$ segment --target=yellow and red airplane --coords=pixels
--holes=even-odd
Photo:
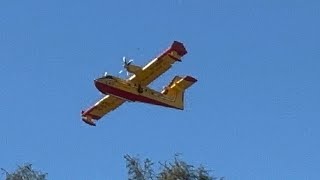
[[[157,57],[143,67],[141,67],[132,64],[132,60],[128,61],[125,57],[123,58],[124,68],[132,75],[126,79],[122,79],[118,77],[105,74],[104,76],[94,80],[95,87],[102,93],[106,95],[91,107],[86,110],[81,112],[82,120],[89,125],[95,126],[95,122],[108,113],[114,110],[125,102],[127,101],[132,102],[136,101],[146,103],[184,110],[184,91],[197,81],[196,79],[190,76],[181,77],[176,75],[171,82],[160,92],[154,90],[148,87],[149,84],[169,69],[176,61],[180,61],[183,56],[188,53],[182,42],[174,41],[170,47]]]

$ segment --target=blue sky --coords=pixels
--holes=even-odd
[[[225,176],[229,179],[319,179],[320,163],[320,121],[320,71],[320,35],[320,1],[282,0],[261,1],[211,0],[196,1],[188,0],[137,1],[111,0],[73,1],[57,0],[53,1],[33,0],[26,1],[2,0],[0,4],[0,80],[2,84],[0,91],[0,112],[1,116],[0,135],[0,166],[9,170],[25,162],[33,163],[34,167],[49,173],[49,179],[127,179],[124,155],[129,154],[160,161],[171,159],[175,153],[182,153],[182,158],[195,165],[203,164],[219,176]],[[191,75],[200,80],[186,92],[186,106],[184,111],[176,110],[136,103],[128,103],[103,118],[96,127],[89,127],[80,120],[80,111],[88,107],[101,97],[92,80],[106,72],[116,74],[121,68],[121,57],[126,56],[134,59],[136,64],[143,65],[168,47],[174,39],[184,43],[189,52],[183,59],[151,86],[158,89],[167,84],[175,75]]]

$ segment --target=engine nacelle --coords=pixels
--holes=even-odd
[[[143,69],[139,66],[133,65],[131,64],[126,67],[127,71],[131,73],[136,74],[142,70]]]

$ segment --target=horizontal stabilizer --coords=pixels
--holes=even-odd
[[[184,94],[185,90],[198,81],[194,78],[190,76],[181,77],[179,76],[175,76],[168,86],[165,87],[161,93],[165,95],[168,98],[172,99],[173,104],[171,105],[175,107],[175,108],[183,110],[184,108]]]
[[[186,76],[182,78],[183,77],[177,76],[175,76],[171,82],[170,82],[168,86],[166,86],[164,90],[163,89],[162,94],[167,94],[168,90],[172,90],[175,89],[179,91],[183,91],[190,87],[190,86],[196,82],[197,82],[197,79],[194,78],[190,76]]]
[[[198,81],[197,80],[197,79],[194,78],[190,76],[187,76],[183,78],[176,82],[176,85],[180,88],[184,90],[188,88],[193,84]]]

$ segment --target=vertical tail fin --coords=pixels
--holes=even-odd
[[[198,81],[194,78],[190,76],[181,77],[179,76],[175,76],[173,80],[171,82],[161,93],[170,97],[173,99],[172,105],[177,108],[180,109],[184,109],[184,94],[185,90],[194,84],[194,83]]]

